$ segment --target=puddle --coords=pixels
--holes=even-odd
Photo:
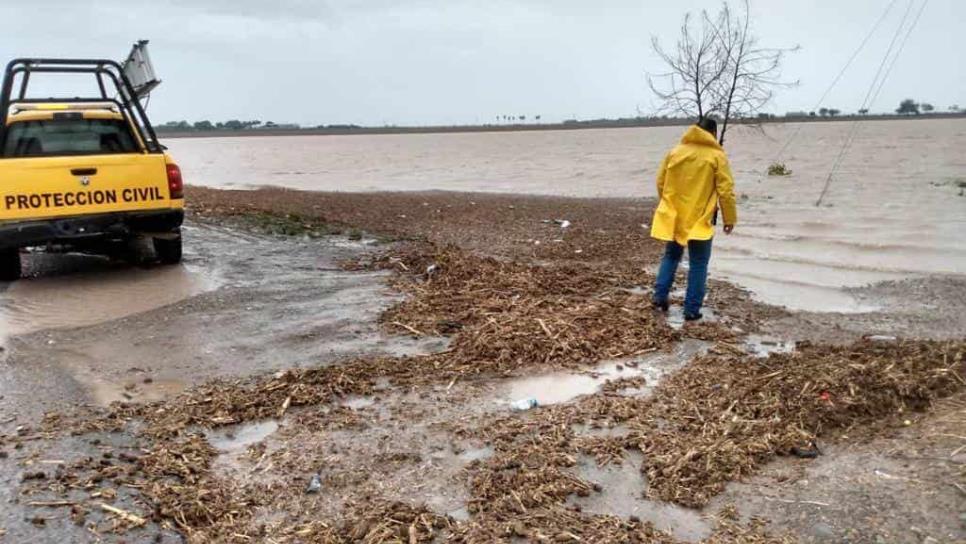
[[[776,353],[790,353],[794,351],[796,346],[795,342],[791,341],[785,341],[773,338],[753,334],[746,337],[745,345],[750,353],[759,357],[766,357],[771,354]]]
[[[679,367],[695,356],[706,350],[708,343],[696,340],[687,340],[677,345],[671,353],[656,353],[646,356],[632,359],[607,362],[583,372],[555,373],[511,379],[505,385],[500,397],[503,402],[512,402],[516,400],[532,398],[536,399],[539,405],[548,405],[566,402],[583,395],[594,394],[606,380],[624,378],[644,377],[647,383],[646,389],[639,392],[645,393],[655,386],[665,374]]]
[[[666,322],[672,329],[681,330],[685,324],[683,307],[679,304],[672,304],[669,309],[666,315]],[[640,286],[623,289],[627,292],[636,295],[646,297],[649,301],[653,294],[653,288]],[[719,318],[713,309],[706,305],[701,310],[702,318],[701,322],[716,322]],[[686,287],[679,286],[672,290],[669,295],[672,300],[679,300],[684,298],[686,294]]]
[[[441,461],[454,466],[462,466],[470,463],[474,461],[484,460],[491,457],[495,452],[494,447],[486,446],[464,449],[457,453],[448,445],[437,448],[437,450],[430,454],[430,458],[437,461]]]
[[[38,255],[30,257],[53,266],[65,266],[71,271],[66,274],[23,279],[13,283],[0,296],[0,343],[9,337],[43,330],[82,327],[121,318],[171,304],[217,287],[217,282],[212,278],[185,266],[144,268],[119,268],[103,259],[93,257],[69,255]],[[64,259],[63,263],[51,264],[57,259]]]
[[[263,421],[234,426],[209,432],[207,436],[210,444],[216,449],[228,454],[243,452],[250,446],[263,440],[279,429],[278,421],[270,419]]]
[[[581,506],[582,511],[593,514],[613,515],[626,519],[633,516],[652,523],[657,528],[673,535],[677,539],[693,543],[709,536],[711,529],[699,512],[670,504],[645,499],[646,481],[640,469],[643,459],[643,453],[628,450],[625,454],[624,462],[620,465],[599,466],[591,456],[581,456],[575,469],[579,477],[587,481],[599,483],[602,488],[600,493],[592,493],[587,497],[569,496],[567,503]]]
[[[366,238],[353,240],[347,237],[334,236],[326,241],[333,246],[342,248],[360,250],[379,244],[380,240],[373,238]]]
[[[388,390],[392,388],[392,381],[387,377],[379,377],[375,379],[373,389],[376,391],[384,391]]]
[[[466,507],[463,507],[446,512],[446,516],[447,515],[451,517],[457,521],[467,521],[470,519],[470,515]]]
[[[263,421],[243,424],[207,431],[206,436],[210,444],[219,452],[212,464],[212,469],[216,472],[230,478],[239,478],[250,479],[254,470],[258,468],[258,464],[252,465],[252,460],[248,458],[249,452],[247,448],[264,440],[274,433],[279,429],[278,421],[273,419]]]
[[[359,410],[375,405],[375,398],[368,396],[351,396],[342,401],[341,405],[354,410]]]
[[[666,319],[667,324],[673,329],[678,330],[682,329],[685,323],[684,314],[684,310],[682,306],[672,305],[668,311]],[[702,318],[700,322],[716,322],[718,318],[713,309],[705,305],[701,310]]]
[[[185,383],[176,380],[153,379],[148,383],[141,381],[131,381],[124,383],[110,383],[98,380],[84,380],[84,376],[78,376],[80,380],[86,382],[96,403],[107,407],[114,402],[126,402],[145,403],[159,401],[172,397],[185,390]]]
[[[466,450],[459,454],[458,458],[463,461],[468,463],[473,461],[484,460],[492,456],[495,452],[492,447],[487,446],[485,447]]]
[[[571,427],[577,435],[596,437],[602,438],[623,437],[627,435],[631,430],[625,425],[615,425],[611,427],[595,427],[585,424],[575,424]]]
[[[535,398],[539,405],[548,405],[566,402],[580,396],[595,393],[606,378],[602,377],[595,377],[585,374],[552,374],[541,376],[524,378],[515,380],[509,385],[506,395],[506,399],[524,399]]]

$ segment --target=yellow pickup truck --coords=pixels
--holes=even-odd
[[[180,262],[182,254],[183,186],[180,170],[159,142],[136,92],[119,63],[107,60],[48,59],[16,59],[7,65],[0,97],[0,281],[12,281],[20,277],[22,248],[43,247],[98,253],[110,245],[124,244],[135,238],[151,238],[159,262],[170,264]],[[27,91],[32,76],[39,74],[89,74],[100,91],[90,98],[31,98]]]

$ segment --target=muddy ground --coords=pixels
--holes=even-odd
[[[683,328],[679,315],[655,316],[646,306],[650,278],[660,251],[641,226],[650,209],[647,202],[449,194],[308,194],[285,191],[228,192],[194,189],[184,267],[121,264],[87,256],[29,255],[29,278],[6,289],[3,299],[7,330],[0,372],[0,542],[109,541],[380,542],[529,540],[663,542],[954,542],[966,539],[966,402],[954,363],[930,371],[942,384],[914,388],[898,383],[900,412],[821,392],[823,410],[859,415],[831,431],[800,425],[820,438],[816,459],[726,452],[719,458],[738,462],[738,476],[704,500],[696,483],[664,486],[673,471],[647,474],[655,452],[644,417],[652,399],[675,399],[661,385],[703,357],[748,366],[770,352],[787,352],[804,340],[847,346],[868,334],[942,340],[963,339],[966,283],[953,277],[930,277],[867,287],[862,293],[886,302],[882,313],[851,315],[794,313],[757,303],[735,287],[717,282],[709,295],[710,324]],[[555,297],[533,301],[462,298],[432,288],[456,268],[472,276],[456,292],[480,293],[471,268],[483,268],[504,289],[545,289]],[[384,253],[427,243],[499,258],[493,262],[431,252],[426,262]],[[625,309],[641,331],[585,308],[592,300]],[[568,332],[546,304],[590,322]],[[873,347],[874,342],[850,349],[886,360],[891,348]],[[532,396],[542,407],[515,413],[511,402]],[[482,315],[510,325],[489,336]],[[607,333],[583,347],[579,342],[596,326]],[[926,346],[926,359],[958,351]],[[762,530],[749,520],[757,516],[771,522]],[[423,266],[443,264],[439,279]],[[573,224],[565,230],[552,220],[565,217]],[[911,411],[911,399],[929,401]]]

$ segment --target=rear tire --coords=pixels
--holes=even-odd
[[[21,276],[21,261],[19,249],[18,248],[0,251],[0,281],[9,282],[18,280]]]
[[[182,258],[182,237],[179,235],[175,238],[168,239],[164,238],[154,238],[153,243],[154,249],[159,261],[163,264],[177,264],[181,262]]]

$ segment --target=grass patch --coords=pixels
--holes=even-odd
[[[341,229],[317,219],[294,214],[277,214],[265,212],[256,212],[234,216],[245,226],[264,233],[287,236],[305,236],[316,237],[343,233]]]

